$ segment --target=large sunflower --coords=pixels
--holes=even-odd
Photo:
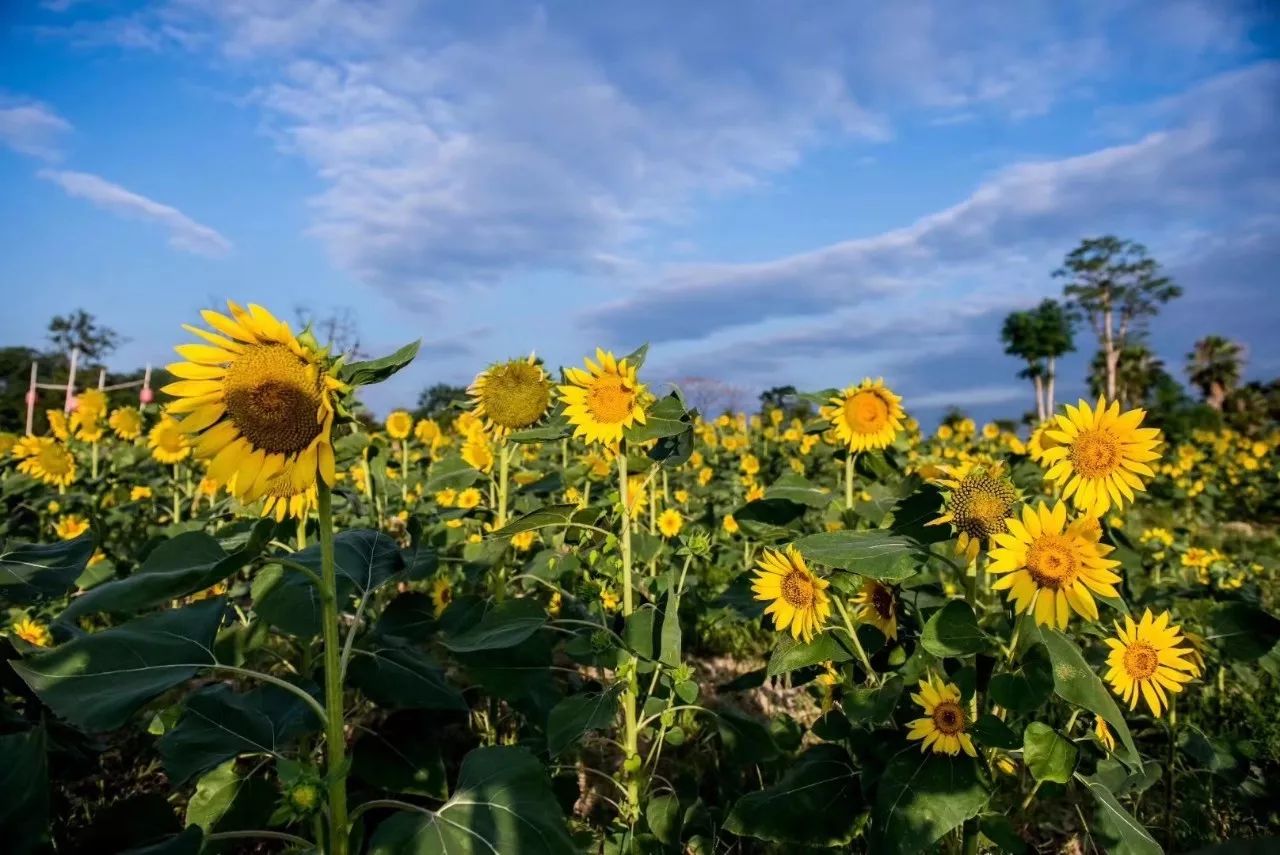
[[[1116,623],[1117,637],[1105,640],[1111,649],[1107,661],[1108,668],[1105,677],[1114,691],[1129,703],[1130,709],[1136,708],[1140,694],[1155,717],[1171,704],[1166,692],[1179,693],[1184,685],[1199,675],[1201,669],[1192,661],[1193,651],[1190,646],[1180,646],[1184,640],[1179,626],[1170,624],[1170,615],[1167,610],[1155,618],[1148,608],[1136,625],[1131,616],[1126,615],[1124,627]]]
[[[855,615],[859,621],[871,624],[881,631],[889,639],[896,639],[898,632],[896,616],[896,598],[892,589],[875,579],[866,578],[860,591],[852,600],[855,606]]]
[[[250,303],[247,311],[228,301],[231,317],[207,309],[201,315],[217,334],[185,324],[185,328],[209,343],[177,346],[176,350],[186,361],[167,366],[170,372],[183,379],[165,387],[164,391],[180,399],[169,406],[170,413],[186,413],[181,430],[197,436],[195,455],[210,460],[209,475],[225,485],[235,481],[235,494],[245,502],[261,497],[273,479],[286,474],[296,494],[316,483],[317,473],[328,486],[335,482],[335,470],[331,434],[335,411],[333,394],[344,386],[333,374],[325,353],[295,337],[288,326],[261,307]]]
[[[956,553],[965,555],[970,563],[975,560],[983,544],[996,535],[1007,532],[1005,520],[1009,517],[1018,498],[1018,492],[999,462],[988,466],[976,465],[963,474],[939,481],[940,485],[949,488],[944,494],[944,513],[928,525],[951,524],[957,534]]]
[[[904,412],[901,406],[901,398],[887,388],[882,379],[865,378],[859,385],[849,387],[830,399],[830,405],[822,408],[821,415],[831,422],[835,438],[854,452],[884,448],[891,444],[903,426]]]
[[[22,472],[48,485],[62,487],[69,486],[76,478],[76,465],[74,457],[64,444],[51,437],[31,438],[21,445],[24,456],[18,468]]]
[[[1043,501],[1034,509],[1024,504],[1021,519],[1010,517],[1006,522],[1009,532],[995,535],[988,572],[1003,576],[992,584],[992,590],[1007,590],[1018,614],[1034,612],[1035,623],[1065,629],[1073,611],[1090,620],[1097,620],[1099,616],[1093,594],[1116,598],[1120,593],[1113,587],[1121,578],[1111,570],[1120,562],[1106,558],[1113,548],[1100,543],[1101,532],[1094,518],[1086,517],[1068,525],[1066,507],[1060,500],[1051,508]]]
[[[635,368],[626,359],[616,360],[612,353],[597,348],[595,362],[588,358],[584,360],[586,370],[565,367],[564,372],[570,384],[558,386],[559,395],[565,403],[565,416],[574,427],[574,435],[583,437],[588,443],[615,444],[621,440],[625,430],[634,424],[646,422],[643,401],[646,390],[638,381]]]
[[[474,402],[473,414],[484,420],[495,435],[501,437],[512,431],[527,429],[542,419],[550,406],[551,384],[541,365],[531,355],[526,359],[516,359],[492,365],[477,376],[468,391]]]
[[[945,682],[930,672],[919,684],[920,692],[911,696],[914,701],[921,706],[926,716],[910,722],[908,740],[923,740],[920,751],[956,755],[962,750],[971,757],[976,757],[977,753],[971,737],[966,731],[970,719],[963,706],[961,692],[955,684]]]
[[[807,642],[818,632],[831,612],[829,599],[825,591],[830,582],[818,577],[808,569],[802,556],[794,546],[787,546],[785,553],[767,548],[759,562],[752,588],[756,600],[772,601],[764,612],[773,616],[775,627],[778,631],[790,630],[794,638]]]
[[[1096,516],[1103,516],[1113,505],[1117,508],[1134,499],[1134,492],[1146,490],[1142,478],[1154,478],[1154,471],[1146,464],[1159,458],[1160,433],[1158,429],[1140,427],[1146,412],[1138,408],[1121,414],[1119,403],[1113,401],[1109,407],[1101,396],[1094,408],[1081,399],[1077,406],[1066,405],[1066,414],[1060,414],[1045,436],[1058,445],[1044,449],[1040,459],[1048,468],[1046,476],[1063,486],[1063,497],[1071,499],[1076,507]]]

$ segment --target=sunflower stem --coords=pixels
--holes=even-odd
[[[856,652],[869,678],[875,686],[880,684],[880,679],[862,645],[856,633],[856,629],[844,604],[839,594],[831,597],[841,616]]]
[[[180,522],[180,513],[181,509],[180,504],[181,499],[180,476],[180,463],[173,463],[173,495],[172,520],[175,524]]]
[[[506,526],[509,491],[509,472],[510,454],[512,447],[510,443],[504,442],[499,450],[499,474],[498,497],[496,517],[496,529],[500,529]]]
[[[628,822],[633,822],[639,813],[640,794],[637,713],[638,677],[634,658],[629,658],[626,664],[626,686],[621,698],[624,714],[624,774],[627,792]],[[621,533],[620,546],[623,576],[623,610],[624,622],[629,619],[634,610],[632,582],[631,518],[628,491],[629,487],[626,440],[620,442],[617,455],[619,481]]]
[[[854,455],[850,450],[846,455],[844,467],[845,507],[847,511],[853,509],[853,486],[854,464]]]
[[[348,821],[347,814],[344,709],[338,600],[333,539],[334,538],[330,488],[320,480],[318,484],[319,534],[321,549],[324,661],[326,724],[326,742],[329,807],[329,854],[334,855],[348,855]]]
[[[408,473],[408,441],[407,438],[400,440],[401,461],[400,459],[400,475],[402,499],[402,504],[407,506],[407,495],[408,489],[407,485]]]

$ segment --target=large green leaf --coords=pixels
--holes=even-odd
[[[424,488],[424,492],[435,492],[447,489],[462,489],[470,486],[481,477],[481,473],[465,461],[457,454],[444,457],[432,464],[428,472],[427,480]]]
[[[894,674],[877,687],[857,686],[846,692],[842,703],[844,712],[849,721],[869,725],[875,725],[886,721],[891,717],[904,690],[904,682],[900,675]]]
[[[359,386],[379,383],[387,379],[409,364],[417,355],[421,341],[416,341],[400,348],[390,355],[376,359],[349,363],[339,368],[339,377],[343,382],[353,386]]]
[[[91,533],[86,532],[76,539],[49,544],[28,544],[17,546],[0,554],[0,604],[27,605],[66,594],[84,570],[94,551],[95,543]]]
[[[454,795],[438,810],[396,814],[378,826],[368,847],[370,855],[489,855],[515,853],[522,855],[574,855],[577,850],[566,829],[564,817],[542,764],[524,748],[501,746],[474,749],[463,761]]]
[[[834,532],[821,532],[801,538],[794,544],[806,559],[825,565],[853,572],[863,576],[887,582],[900,582],[916,574],[920,565],[928,559],[928,552],[913,540],[881,530],[853,531],[843,530]]]
[[[988,801],[988,794],[979,777],[975,759],[962,755],[953,757],[932,753],[922,753],[913,746],[902,751],[891,760],[878,784],[873,816],[874,838],[871,851],[896,855],[929,851],[942,836],[979,814]]]
[[[1042,645],[1035,645],[1024,654],[1019,668],[1011,672],[994,675],[991,679],[988,690],[992,702],[1014,712],[1031,712],[1040,707],[1048,698],[1053,688],[1052,666]]]
[[[571,745],[580,740],[587,731],[606,728],[612,724],[616,715],[621,688],[616,686],[600,692],[585,693],[566,697],[553,707],[548,718],[547,729],[548,752],[554,758]]]
[[[788,635],[781,635],[774,648],[767,666],[767,675],[774,676],[801,668],[820,664],[827,661],[842,662],[851,660],[854,655],[848,633],[840,629],[832,629],[815,636],[810,642],[802,642]]]
[[[859,810],[856,770],[846,751],[834,744],[821,744],[811,748],[791,765],[778,783],[761,791],[748,793],[737,800],[725,822],[725,829],[735,834],[796,846],[839,847],[851,841],[857,825]]]
[[[311,579],[298,570],[271,564],[255,574],[251,587],[251,595],[255,614],[269,625],[285,633],[303,638],[315,636],[321,633],[323,610],[320,594]],[[339,602],[347,603],[354,585],[346,576],[337,578]]]
[[[1050,657],[1055,693],[1069,702],[1085,708],[1104,719],[1119,739],[1121,744],[1116,757],[1135,770],[1142,768],[1142,762],[1124,718],[1110,693],[1072,641],[1059,631],[1041,626],[1040,633]]]
[[[636,444],[659,438],[676,436],[692,429],[692,422],[688,420],[684,405],[676,395],[672,394],[656,402],[647,410],[645,423],[636,423],[626,430],[625,437],[628,443]]]
[[[935,484],[924,484],[916,490],[897,502],[892,509],[893,517],[889,527],[892,533],[917,540],[924,545],[948,540],[953,536],[950,526],[929,524],[941,515],[944,502],[941,491]]]
[[[813,508],[824,508],[832,501],[831,491],[820,489],[807,480],[804,476],[793,472],[787,472],[765,490],[765,500],[775,499],[788,501]]]
[[[447,781],[437,723],[425,713],[418,711],[405,711],[391,716],[376,728],[363,731],[352,752],[352,774],[364,783],[385,791],[418,795],[440,800],[447,798]]]
[[[570,524],[582,509],[578,504],[556,504],[547,506],[512,521],[502,528],[492,533],[492,538],[505,538],[523,532],[537,530],[542,528],[564,526]]]
[[[1100,805],[1096,817],[1098,830],[1116,838],[1106,850],[1114,855],[1162,855],[1163,849],[1151,836],[1143,825],[1136,820],[1120,803],[1109,789],[1096,778],[1087,777],[1078,773],[1074,776],[1088,788]]]
[[[352,683],[379,706],[404,709],[466,710],[467,706],[460,692],[448,682],[442,669],[419,651],[409,648],[379,648],[368,650],[359,650],[351,662],[349,674]]]
[[[921,633],[921,643],[928,652],[938,657],[962,657],[977,653],[986,646],[986,639],[979,627],[972,608],[963,600],[953,600],[928,619]]]
[[[547,617],[544,607],[531,597],[505,600],[495,605],[487,611],[478,623],[461,632],[444,639],[444,646],[455,652],[471,652],[510,648],[524,642],[545,625]]]
[[[1265,656],[1280,640],[1280,619],[1251,605],[1241,602],[1219,603],[1208,616],[1212,632],[1206,635],[1206,640],[1215,643],[1227,658],[1236,660],[1253,661]]]
[[[403,557],[396,541],[387,535],[377,531],[366,529],[340,531],[334,538],[334,553],[335,573],[349,580],[358,594],[377,589],[404,569]],[[322,568],[322,555],[320,545],[316,545],[289,555],[290,560],[306,566],[319,575]]]
[[[48,836],[49,804],[48,765],[46,755],[46,735],[42,726],[23,732],[0,736],[0,829],[3,829],[5,849],[15,855],[24,855],[41,849]]]
[[[12,664],[15,670],[54,712],[79,728],[89,731],[106,730],[122,726],[136,710],[148,701],[214,663],[212,646],[225,609],[224,599],[208,599],[182,609],[161,612],[121,626],[77,638],[45,653]]]
[[[1075,745],[1048,725],[1040,722],[1031,722],[1023,731],[1023,757],[1028,769],[1032,774],[1036,781],[1048,781],[1061,784],[1067,783],[1073,774],[1078,755],[1078,750]]]
[[[561,695],[551,671],[552,659],[552,646],[545,633],[532,636],[524,643],[511,648],[457,654],[457,658],[471,678],[491,694],[508,701],[532,720],[544,722]]]

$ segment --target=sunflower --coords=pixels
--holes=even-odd
[[[1127,614],[1123,627],[1116,621],[1117,636],[1105,640],[1111,649],[1106,662],[1108,668],[1105,677],[1114,691],[1129,703],[1130,709],[1136,708],[1140,694],[1156,717],[1171,705],[1166,692],[1179,693],[1185,684],[1199,675],[1200,670],[1192,659],[1192,647],[1179,645],[1184,641],[1180,627],[1170,624],[1170,614],[1167,610],[1155,618],[1148,608],[1137,623]]]
[[[60,517],[55,525],[55,532],[61,540],[74,540],[90,528],[89,522],[82,517],[75,514],[68,514]]]
[[[831,422],[835,436],[841,444],[846,444],[852,453],[883,448],[891,444],[903,426],[904,413],[901,404],[901,398],[887,388],[882,379],[872,380],[866,377],[859,385],[849,387],[830,399],[830,405],[821,409],[821,416]]]
[[[646,388],[638,382],[635,367],[629,364],[627,359],[616,360],[612,353],[597,348],[595,363],[589,358],[583,360],[587,370],[569,367],[563,370],[570,384],[558,386],[559,395],[566,405],[565,416],[574,427],[574,435],[583,437],[588,443],[618,443],[626,430],[636,423],[645,423],[644,400]]]
[[[818,632],[831,612],[830,602],[825,590],[829,586],[829,582],[817,576],[808,569],[800,552],[792,544],[784,552],[767,548],[759,562],[752,588],[756,600],[772,601],[764,612],[772,615],[776,631],[784,631],[789,627],[794,638],[807,642]]]
[[[1115,752],[1115,738],[1106,721],[1101,716],[1095,716],[1094,732],[1095,736],[1108,752]]]
[[[51,437],[32,438],[22,445],[24,457],[18,467],[20,471],[50,486],[67,487],[74,481],[76,476],[76,466],[74,457],[64,444]]]
[[[461,453],[462,459],[475,469],[485,473],[491,472],[494,466],[495,458],[493,450],[486,437],[482,432],[471,434],[464,444]]]
[[[922,753],[931,749],[935,753],[956,755],[962,750],[971,757],[976,757],[977,753],[971,737],[966,731],[968,715],[962,704],[962,697],[958,687],[930,673],[919,683],[920,693],[911,696],[914,701],[922,707],[926,717],[914,720],[909,725],[908,740],[923,740],[921,747]]]
[[[154,495],[151,487],[143,485],[139,485],[131,488],[130,493],[130,501],[138,501],[150,498]]]
[[[481,501],[481,494],[479,490],[475,488],[468,488],[461,491],[457,497],[457,506],[462,509],[471,509],[480,505]]]
[[[136,439],[141,435],[143,423],[141,414],[135,407],[121,407],[112,412],[107,423],[119,438],[126,441],[131,441]]]
[[[152,451],[152,457],[158,462],[164,464],[176,464],[188,458],[192,452],[190,440],[178,421],[166,415],[151,430],[148,437],[148,443]]]
[[[892,589],[877,580],[866,578],[860,592],[854,596],[855,614],[859,621],[871,624],[881,631],[887,639],[896,639],[898,632],[896,616],[896,598]]]
[[[15,449],[19,442],[18,436],[8,432],[0,432],[0,456],[7,455]]]
[[[657,524],[660,533],[667,538],[672,538],[678,535],[682,528],[684,523],[684,519],[678,511],[672,508],[664,510],[658,517]]]
[[[46,626],[27,617],[22,617],[10,627],[13,634],[33,645],[46,648],[52,644],[52,635]]]
[[[164,391],[180,399],[169,406],[169,413],[188,413],[181,425],[182,432],[198,436],[194,450],[197,457],[209,460],[209,475],[225,485],[235,480],[236,495],[243,501],[257,500],[276,476],[286,473],[297,493],[316,483],[317,475],[329,486],[336,482],[331,434],[335,413],[334,394],[346,388],[333,374],[326,352],[294,336],[289,327],[261,307],[250,303],[247,311],[229,300],[230,317],[206,309],[201,317],[221,335],[187,325],[186,329],[209,343],[177,346],[176,351],[188,361],[172,364],[167,369],[183,380],[166,386]]]
[[[1158,429],[1140,427],[1146,412],[1138,408],[1121,414],[1119,402],[1114,402],[1108,407],[1104,398],[1100,397],[1095,408],[1082,399],[1077,406],[1067,405],[1065,414],[1058,415],[1053,429],[1046,431],[1047,438],[1061,444],[1043,451],[1042,461],[1048,468],[1046,477],[1063,487],[1063,498],[1071,498],[1076,507],[1096,516],[1103,516],[1111,507],[1122,508],[1126,501],[1133,501],[1135,491],[1146,490],[1142,478],[1153,478],[1155,473],[1147,464],[1160,456],[1156,449],[1162,439]]]
[[[499,438],[512,431],[526,429],[537,423],[546,413],[550,406],[551,384],[544,370],[532,354],[526,359],[515,359],[492,365],[477,376],[467,392],[474,401],[473,414],[484,420],[487,426]]]
[[[398,441],[407,439],[414,426],[413,418],[407,411],[397,410],[389,414],[385,423],[385,428],[389,436]]]
[[[262,513],[262,517],[274,517],[277,522],[282,522],[286,517],[299,520],[307,519],[318,502],[318,495],[314,484],[300,492],[294,491],[291,479],[284,472],[269,483],[265,492]]]
[[[927,525],[937,525],[950,523],[957,534],[956,553],[965,555],[970,564],[974,561],[983,545],[994,536],[1008,531],[1005,521],[1018,499],[1018,492],[999,462],[988,466],[976,465],[962,476],[939,481],[940,485],[949,488],[944,494],[944,507],[942,515]]]
[[[1086,517],[1068,525],[1066,507],[1060,500],[1051,508],[1041,501],[1037,508],[1023,507],[1021,519],[1010,517],[1006,522],[1009,532],[996,535],[988,572],[1003,576],[992,584],[992,590],[1007,590],[1018,614],[1034,612],[1036,624],[1066,629],[1072,611],[1090,620],[1097,620],[1099,616],[1093,594],[1115,598],[1120,595],[1114,586],[1121,578],[1111,570],[1120,562],[1106,558],[1113,548],[1100,543],[1101,531],[1092,518]]]
[[[431,583],[430,596],[433,606],[434,616],[438,618],[447,608],[454,598],[449,580],[443,577],[438,577]]]
[[[434,446],[435,442],[441,437],[441,431],[439,426],[434,420],[425,418],[418,421],[414,427],[414,436],[421,443],[428,446]]]
[[[732,535],[737,534],[740,530],[739,525],[732,514],[725,514],[722,520],[722,525],[723,529],[727,534]]]
[[[510,539],[511,546],[521,553],[530,550],[537,539],[538,535],[537,531],[524,531],[513,535]]]
[[[47,410],[46,415],[51,431],[56,439],[65,443],[70,437],[70,431],[68,427],[68,421],[65,413],[60,410]]]

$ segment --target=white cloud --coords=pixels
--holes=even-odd
[[[177,249],[196,254],[215,257],[227,254],[232,248],[231,242],[214,229],[195,221],[177,209],[153,200],[92,174],[80,172],[44,169],[38,173],[39,177],[57,184],[70,196],[84,199],[101,208],[123,216],[160,223],[169,231],[169,244]]]
[[[59,139],[72,130],[72,125],[48,105],[35,100],[7,97],[0,93],[0,142],[20,153],[46,160],[57,160],[60,156]]]

